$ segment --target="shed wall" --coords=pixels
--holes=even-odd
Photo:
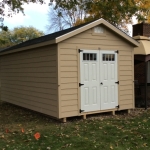
[[[118,89],[119,89],[118,96],[119,101],[120,109],[127,109],[134,108],[134,91],[133,84],[134,76],[133,78],[134,73],[133,66],[133,45],[131,45],[123,39],[107,28],[103,27],[105,28],[105,33],[103,34],[93,34],[93,29],[91,29],[77,35],[62,42],[58,44],[59,66],[59,72],[58,70],[59,76],[60,86],[59,91],[60,95],[59,102],[60,104],[59,109],[60,111],[59,116],[60,118],[80,115],[79,111],[80,107],[80,89],[78,85],[80,81],[80,62],[79,56],[78,49],[95,50],[101,49],[102,50],[119,50],[118,59],[118,74],[119,84],[120,82]]]
[[[4,101],[8,102],[27,108],[33,110],[46,114],[56,117],[58,117],[58,82],[57,77],[58,79],[57,64],[57,46],[56,45],[41,47],[20,52],[10,54],[1,56],[0,62],[1,64],[1,100]]]

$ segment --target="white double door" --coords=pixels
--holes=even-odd
[[[117,62],[117,53],[114,51],[91,50],[90,50],[84,50],[80,52],[80,76],[81,82],[80,80],[81,96],[81,109],[85,112],[110,109],[116,108],[117,105],[118,107],[118,87]]]

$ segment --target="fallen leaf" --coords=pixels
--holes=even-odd
[[[10,130],[6,129],[6,133],[10,132],[8,131]]]
[[[146,147],[147,147],[147,143],[144,143],[143,146]]]
[[[35,134],[34,135],[34,136],[37,141],[40,137],[40,133],[38,132]]]
[[[44,135],[45,138],[49,137],[45,135]]]
[[[22,127],[21,132],[24,133],[24,129]]]
[[[146,118],[145,120],[144,118],[143,122],[147,122]]]
[[[66,135],[67,138],[69,138],[69,135]]]
[[[112,145],[111,147],[110,145],[110,149],[113,149]]]

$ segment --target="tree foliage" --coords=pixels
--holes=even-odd
[[[150,0],[65,0],[61,1],[59,0],[55,0],[55,4],[56,4],[54,10],[57,10],[61,8],[61,13],[64,11],[69,10],[67,11],[73,10],[74,12],[78,11],[77,7],[82,8],[82,9],[86,15],[84,15],[84,17],[77,18],[76,21],[72,26],[80,24],[80,23],[92,21],[101,18],[103,18],[116,26],[120,27],[125,25],[127,23],[132,23],[132,18],[134,15],[139,22],[146,20],[147,18],[149,22],[150,20]],[[61,15],[57,15],[58,18],[62,18],[62,16]],[[54,2],[54,1],[52,0],[51,3],[52,5]],[[69,16],[72,17],[74,16]]]
[[[139,13],[140,13],[144,16],[145,20],[147,20],[148,23],[150,23],[150,0],[135,0],[137,5],[138,5],[140,10]]]
[[[44,34],[43,32],[38,30],[33,27],[26,27],[20,26],[22,27],[17,27],[12,30],[4,31],[5,30],[0,31],[0,47],[2,48],[12,46],[26,41],[29,40],[45,35]]]
[[[6,25],[5,27],[3,23],[4,17],[5,16],[11,17],[12,15],[20,12],[24,13],[24,9],[23,9],[22,5],[26,3],[29,4],[30,2],[35,3],[45,4],[44,3],[45,0],[0,0],[0,21],[1,23],[0,28],[4,30],[8,30],[7,29]]]

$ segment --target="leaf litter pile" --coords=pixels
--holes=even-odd
[[[52,119],[48,116],[13,105],[6,103],[0,103],[0,150],[60,150],[64,149],[69,150],[98,150],[102,149],[107,150],[150,150],[150,110],[137,109],[132,111],[130,115],[122,111],[118,111],[117,115],[113,116],[108,113],[104,114],[92,115],[87,116],[87,120],[84,120],[79,117],[68,118],[67,123],[62,123]]]

